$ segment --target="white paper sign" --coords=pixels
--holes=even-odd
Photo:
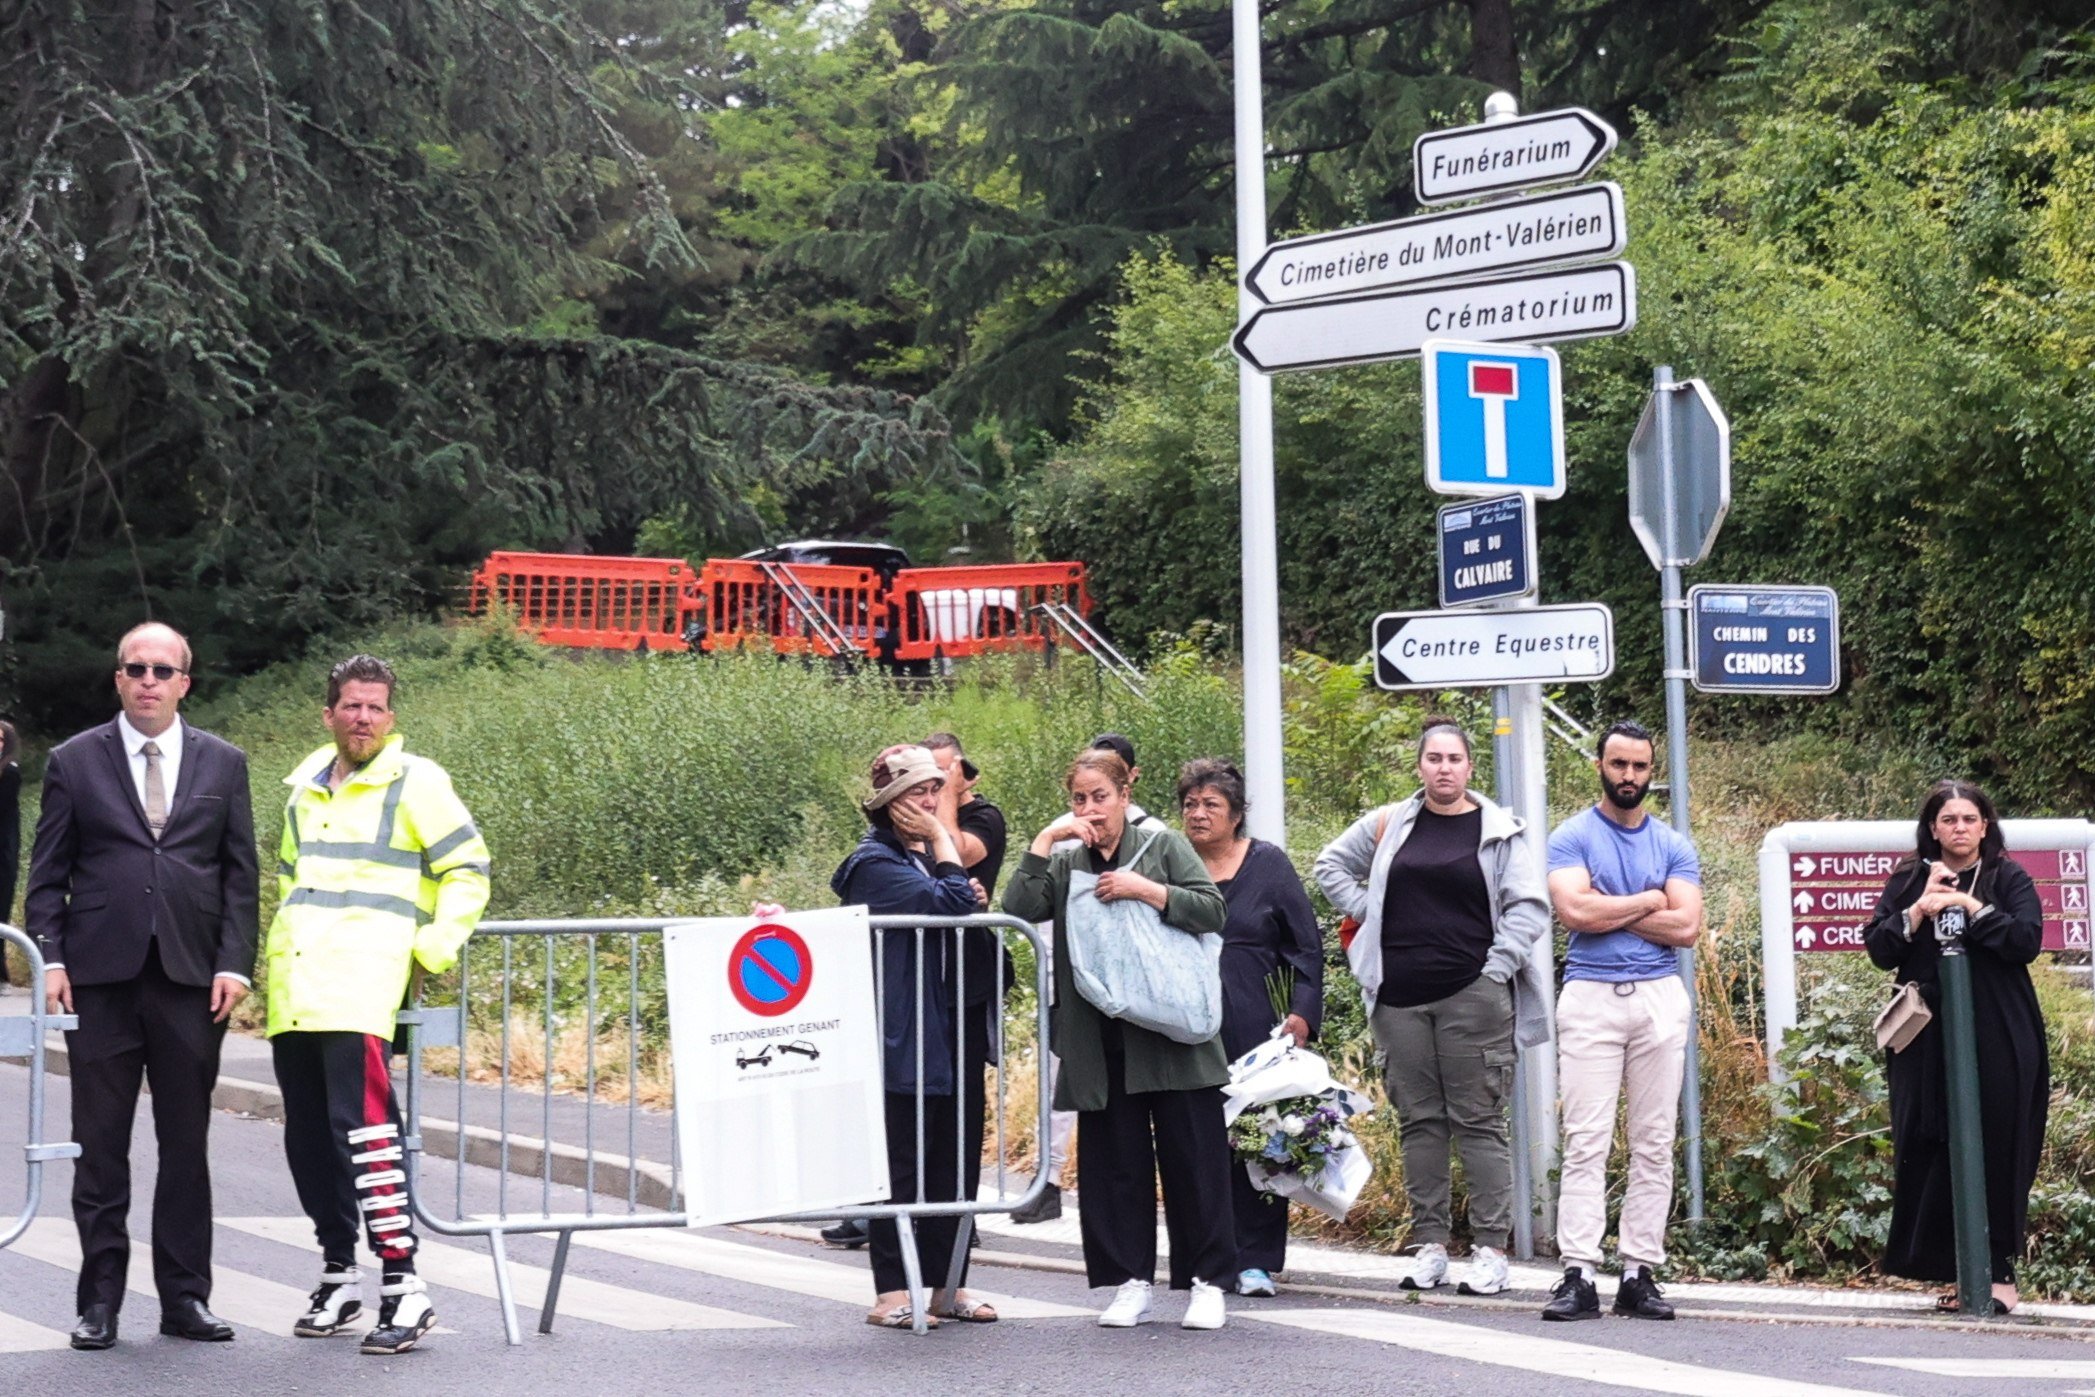
[[[664,940],[682,1179],[692,1226],[705,1226],[886,1200],[890,1189],[885,1146],[881,1044],[874,999],[871,931],[865,907],[797,912],[761,922],[746,918],[703,919],[668,927]]]

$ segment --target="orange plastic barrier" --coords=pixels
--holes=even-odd
[[[968,656],[989,651],[1042,648],[1055,638],[1056,625],[1035,609],[1044,604],[1061,604],[1088,618],[1091,607],[1082,563],[1035,563],[903,569],[896,574],[890,591],[900,631],[894,658],[907,661]]]
[[[888,605],[881,594],[879,575],[870,568],[801,564],[771,564],[739,559],[708,560],[699,576],[707,626],[700,647],[709,652],[751,645],[767,646],[782,654],[855,655],[886,660],[892,632]],[[769,568],[789,578],[794,586],[782,586]]]
[[[516,614],[520,626],[546,644],[615,649],[688,650],[687,630],[696,620],[701,600],[688,562],[677,559],[499,552],[490,555],[473,576],[470,607],[476,615],[495,603]]]

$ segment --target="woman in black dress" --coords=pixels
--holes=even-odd
[[[1222,1045],[1232,1061],[1269,1038],[1277,1024],[1304,1046],[1320,1027],[1322,1003],[1322,938],[1306,890],[1283,849],[1242,834],[1247,805],[1244,777],[1233,763],[1202,758],[1183,767],[1176,789],[1185,833],[1223,895],[1227,909],[1220,966],[1223,994]],[[1239,1295],[1268,1296],[1277,1293],[1271,1274],[1284,1268],[1288,1210],[1287,1200],[1254,1187],[1244,1166],[1232,1169],[1232,1199],[1236,1225]],[[1288,1015],[1278,1018],[1269,986],[1278,977],[1288,980]]]
[[[2029,873],[2007,856],[1994,807],[1980,788],[1948,780],[1933,787],[1919,811],[1916,853],[1894,868],[1864,938],[1876,965],[1897,971],[1897,984],[1916,983],[1936,1018],[1887,1063],[1894,1149],[1894,1206],[1882,1269],[1891,1274],[1932,1281],[1956,1281],[1937,919],[1945,909],[1961,909],[1967,922],[1962,936],[1972,985],[1995,1312],[2012,1311],[2018,1300],[2013,1263],[2024,1252],[2027,1206],[2045,1134],[2050,1086],[2045,1027],[2027,967],[2042,949],[2042,909]]]

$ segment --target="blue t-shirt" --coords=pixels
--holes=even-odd
[[[1565,821],[1552,832],[1548,846],[1549,872],[1572,868],[1585,868],[1595,891],[1609,896],[1629,896],[1652,890],[1662,890],[1669,879],[1677,878],[1701,885],[1699,858],[1692,843],[1668,825],[1648,816],[1634,829],[1625,829],[1602,814],[1596,805]],[[1621,982],[1650,980],[1679,973],[1676,949],[1655,944],[1627,930],[1570,935],[1564,979]]]

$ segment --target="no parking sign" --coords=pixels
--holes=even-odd
[[[873,989],[870,927],[864,907],[796,913],[755,923],[746,918],[705,919],[671,926],[664,939],[682,1178],[692,1225],[701,1226],[881,1201],[888,1197],[880,1044]]]

